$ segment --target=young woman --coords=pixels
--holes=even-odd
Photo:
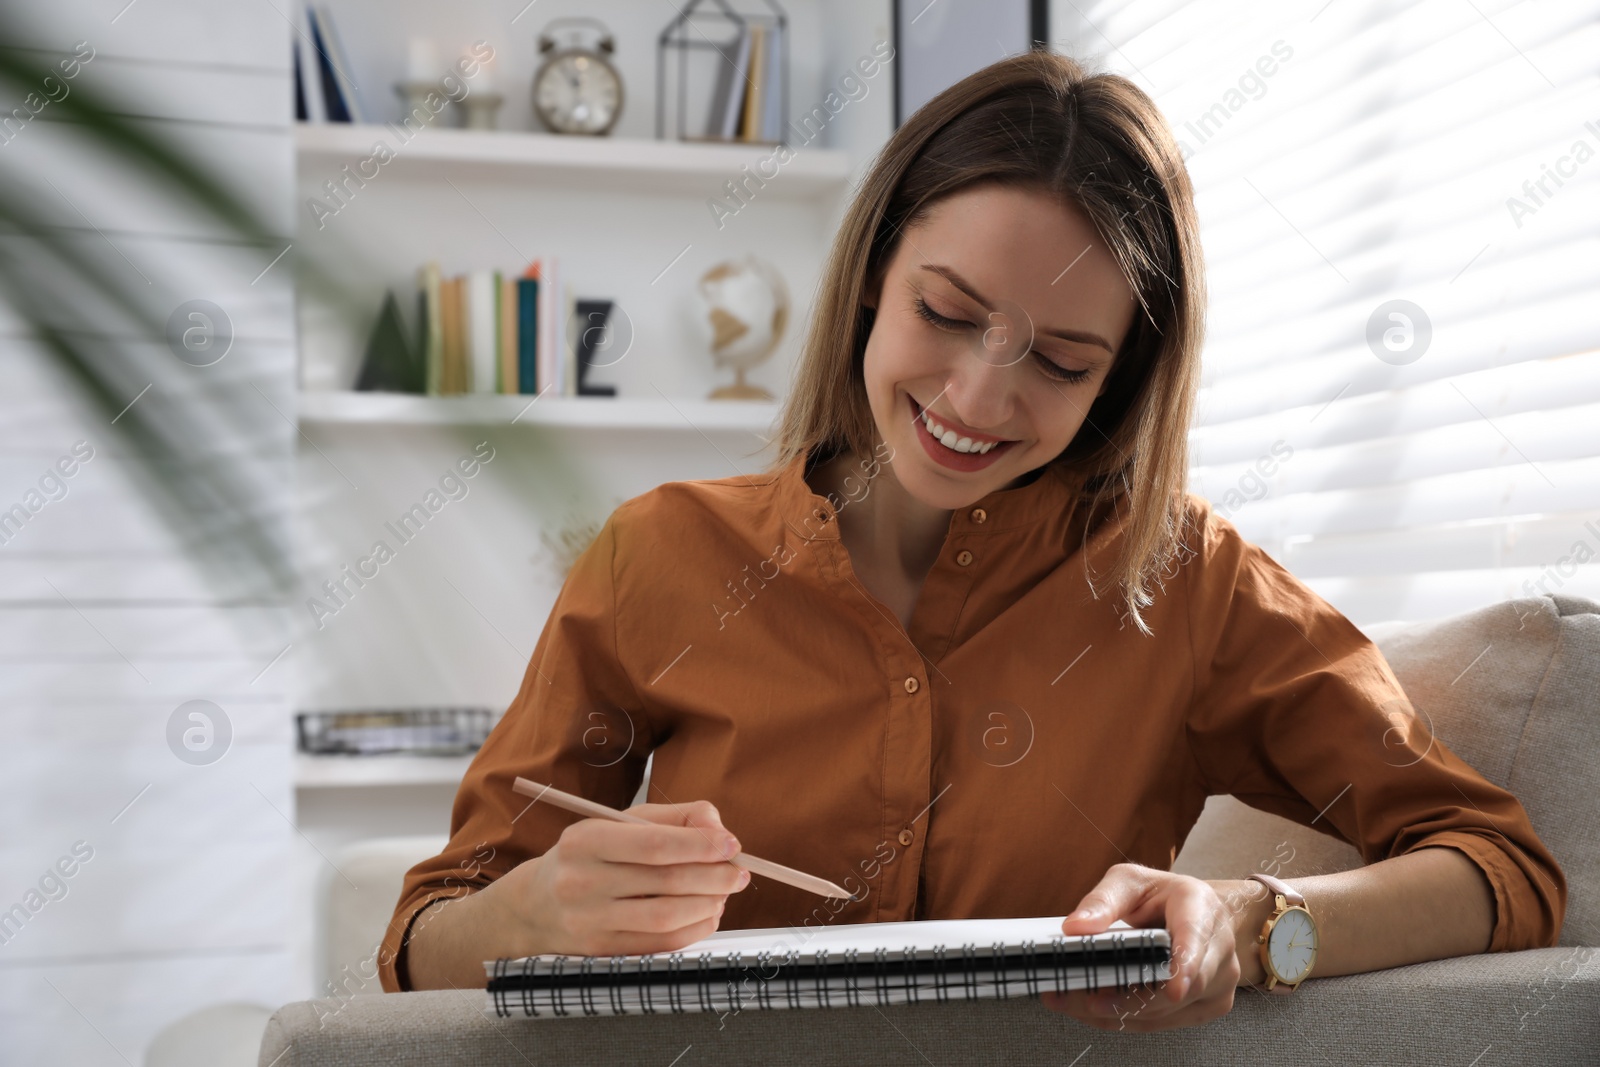
[[[1253,938],[1279,908],[1257,881],[1205,882],[1169,871],[1208,794],[1228,794],[1356,844],[1368,866],[1295,881],[1321,937],[1311,974],[1336,975],[1461,954],[1554,945],[1562,921],[1566,882],[1517,802],[1423,732],[1397,760],[1392,712],[1410,708],[1385,659],[1360,631],[1186,490],[1187,438],[1199,370],[1205,292],[1191,187],[1171,134],[1151,101],[1125,78],[1085,74],[1066,57],[1030,52],[975,73],[930,101],[893,135],[861,185],[834,245],[770,471],[663,485],[620,506],[569,575],[531,659],[520,693],[461,783],[447,849],[410,871],[378,962],[386,990],[484,984],[483,959],[546,952],[599,955],[675,950],[720,928],[795,927],[871,921],[1068,914],[1064,933],[1097,932],[1116,919],[1170,930],[1175,978],[1131,1016],[1114,993],[1043,998],[1092,1025],[1157,1028],[1203,1022],[1229,1010],[1237,987],[1267,978]],[[653,752],[645,827],[580,819],[512,793],[518,774],[620,808],[635,794]],[[721,862],[738,848],[842,883],[856,899],[828,902]]]

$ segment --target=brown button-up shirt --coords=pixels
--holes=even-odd
[[[378,961],[385,990],[407,989],[396,959],[414,915],[436,898],[466,894],[550,847],[577,816],[512,792],[519,775],[620,808],[631,802],[652,754],[648,799],[656,804],[710,799],[747,852],[838,882],[862,899],[834,902],[760,877],[728,899],[722,929],[1065,913],[1118,861],[1168,868],[1210,794],[1231,794],[1258,808],[1339,833],[1372,862],[1436,844],[1457,848],[1485,870],[1497,906],[1492,951],[1554,945],[1565,906],[1565,878],[1513,795],[1485,780],[1438,741],[1398,759],[1391,713],[1409,706],[1388,664],[1364,634],[1191,493],[1182,550],[1143,613],[1153,637],[1123,618],[1120,593],[1091,597],[1084,567],[1106,572],[1118,543],[1120,520],[1100,521],[1077,503],[1081,477],[1055,469],[952,513],[943,548],[922,586],[908,629],[855,578],[836,519],[853,501],[813,493],[802,459],[775,473],[665,484],[619,506],[565,580],[514,702],[470,766],[455,800],[448,847],[410,870]]]

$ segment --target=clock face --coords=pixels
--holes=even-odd
[[[1316,929],[1308,913],[1301,908],[1290,908],[1279,917],[1273,927],[1268,940],[1269,957],[1273,968],[1281,981],[1292,984],[1298,983],[1308,974],[1315,960],[1318,945]]]
[[[612,67],[593,53],[575,51],[557,54],[540,71],[534,85],[534,105],[543,120],[555,131],[565,133],[599,134],[608,130],[614,123],[620,111],[622,92],[620,79]]]

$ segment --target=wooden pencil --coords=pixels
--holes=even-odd
[[[662,825],[651,821],[518,776],[512,785],[515,792],[543,801],[584,816],[645,825]],[[850,892],[829,881],[741,851],[728,859],[731,863],[772,879],[831,899],[853,899]]]

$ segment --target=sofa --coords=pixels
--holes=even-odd
[[[660,1065],[1003,1064],[1019,1063],[1192,1065],[1381,1064],[1408,1065],[1600,1064],[1600,604],[1580,597],[1552,595],[1516,599],[1441,620],[1366,626],[1394,670],[1414,708],[1456,753],[1518,796],[1567,876],[1570,896],[1558,948],[1460,957],[1354,976],[1314,979],[1288,997],[1241,989],[1231,1013],[1205,1025],[1149,1034],[1102,1032],[1046,1009],[1033,998],[879,1007],[534,1020],[486,1015],[482,989],[363,995],[286,1004],[269,1021],[258,1061],[264,1067],[647,1063]],[[1360,865],[1358,853],[1342,841],[1223,797],[1213,797],[1175,861],[1175,870],[1202,878],[1233,878],[1256,868],[1258,857],[1294,851],[1281,876],[1337,871]]]

